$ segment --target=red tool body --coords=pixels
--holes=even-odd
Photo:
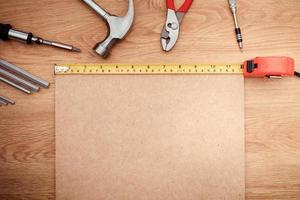
[[[244,76],[247,77],[270,77],[268,78],[275,77],[294,76],[295,74],[295,64],[294,59],[293,59],[289,57],[279,57],[274,56],[276,57],[257,57],[251,60],[245,61],[243,65],[244,69]]]
[[[172,49],[175,45],[178,39],[180,30],[180,26],[182,22],[183,18],[190,8],[192,4],[193,0],[185,0],[181,7],[177,10],[176,9],[175,5],[174,0],[166,0],[167,12],[167,18],[165,24],[164,24],[161,36],[161,41],[162,49],[167,52],[172,50]]]
[[[193,1],[194,0],[185,0],[185,1],[181,7],[177,10],[176,11],[174,0],[168,0],[166,1],[167,5],[167,8],[173,10],[177,12],[182,12],[186,13],[189,9]]]

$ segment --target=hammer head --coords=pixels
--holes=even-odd
[[[104,58],[108,56],[110,50],[115,43],[120,40],[124,39],[131,29],[132,25],[133,25],[134,15],[134,4],[133,0],[129,0],[128,9],[126,16],[120,17],[107,14],[104,18],[107,24],[108,28],[108,30],[106,38],[101,42],[97,44],[94,48],[95,51]]]

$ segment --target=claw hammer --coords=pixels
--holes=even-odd
[[[99,14],[106,23],[108,28],[107,36],[106,37],[103,41],[96,44],[94,48],[95,52],[104,58],[108,56],[110,49],[114,46],[117,41],[124,39],[129,32],[133,24],[134,16],[134,4],[133,0],[129,0],[127,15],[121,17],[112,15],[107,12],[93,0],[83,0],[84,4],[85,3],[98,14]]]

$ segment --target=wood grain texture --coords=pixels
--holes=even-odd
[[[55,173],[54,164],[55,160],[54,111],[54,87],[53,63],[78,62],[132,62],[205,63],[218,62],[239,63],[254,56],[283,55],[294,57],[300,68],[300,0],[265,0],[239,1],[239,18],[245,41],[245,49],[243,54],[239,52],[233,31],[233,24],[226,0],[196,0],[183,21],[180,38],[174,50],[167,54],[161,51],[159,40],[161,31],[165,18],[165,0],[135,0],[136,12],[134,27],[126,39],[114,48],[109,59],[104,61],[93,53],[92,48],[96,42],[102,40],[106,33],[105,23],[79,0],[16,0],[12,1],[0,0],[0,22],[12,24],[19,29],[31,31],[37,35],[75,45],[83,49],[82,54],[77,54],[40,46],[27,46],[13,41],[5,42],[0,41],[0,56],[50,81],[52,85],[49,90],[44,90],[31,96],[25,95],[0,83],[0,93],[17,100],[17,106],[0,108],[0,199],[8,200],[21,199],[55,199]],[[249,79],[245,81],[246,99],[246,149],[247,153],[246,170],[246,197],[251,200],[290,199],[300,199],[300,79],[288,78],[281,80],[271,80]],[[113,14],[123,14],[126,10],[127,4],[125,0],[98,1]]]

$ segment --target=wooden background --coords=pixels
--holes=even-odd
[[[17,104],[13,106],[0,108],[0,200],[29,199],[55,199],[55,177],[54,86],[53,63],[60,63],[138,62],[195,63],[207,63],[216,62],[239,63],[254,56],[284,55],[293,57],[300,68],[300,0],[239,0],[239,18],[245,41],[244,53],[239,52],[233,31],[233,24],[226,0],[196,0],[183,22],[179,41],[171,53],[162,53],[159,40],[162,27],[165,20],[165,0],[135,0],[136,12],[135,24],[130,35],[113,49],[110,58],[105,61],[93,53],[92,48],[95,43],[103,39],[106,33],[105,23],[79,0],[16,0],[12,1],[0,0],[0,22],[12,24],[19,29],[31,31],[37,35],[75,45],[83,50],[82,54],[67,52],[62,50],[34,45],[30,47],[14,41],[0,42],[0,57],[22,67],[52,83],[50,89],[28,96],[0,83],[0,93],[16,100]],[[247,199],[300,199],[300,79],[286,78],[282,80],[252,79],[245,80],[246,100],[246,193]],[[101,0],[96,1],[112,13],[119,15],[127,10],[127,0]]]

